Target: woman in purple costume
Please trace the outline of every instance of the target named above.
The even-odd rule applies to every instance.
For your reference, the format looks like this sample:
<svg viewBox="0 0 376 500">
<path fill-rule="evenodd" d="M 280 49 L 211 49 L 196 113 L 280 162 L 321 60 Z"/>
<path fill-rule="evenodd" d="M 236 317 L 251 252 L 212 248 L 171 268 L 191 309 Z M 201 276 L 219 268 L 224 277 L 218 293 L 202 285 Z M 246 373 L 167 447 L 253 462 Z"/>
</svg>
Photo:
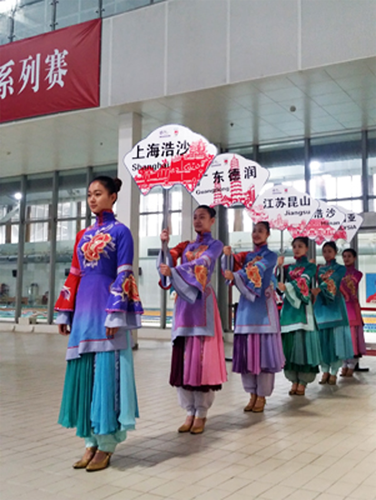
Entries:
<svg viewBox="0 0 376 500">
<path fill-rule="evenodd" d="M 70 272 L 55 307 L 59 313 L 56 321 L 61 335 L 69 335 L 66 374 L 60 413 L 58 422 L 64 427 L 75 428 L 77 436 L 84 438 L 86 450 L 82 458 L 72 466 L 76 469 L 85 469 L 89 472 L 106 469 L 117 444 L 126 439 L 127 431 L 134 429 L 138 410 L 133 365 L 132 344 L 130 330 L 141 327 L 140 316 L 143 312 L 132 269 L 133 255 L 133 240 L 129 229 L 115 219 L 112 209 L 122 182 L 102 175 L 92 181 L 88 189 L 88 202 L 91 210 L 97 217 L 95 224 L 77 234 Z"/>
<path fill-rule="evenodd" d="M 271 282 L 274 268 L 277 261 L 277 255 L 267 248 L 267 239 L 270 234 L 269 224 L 265 222 L 259 222 L 254 226 L 252 236 L 255 247 L 253 251 L 231 254 L 231 247 L 225 246 L 222 261 L 222 267 L 226 280 L 237 287 L 241 294 L 235 321 L 233 363 L 233 372 L 241 374 L 244 390 L 250 394 L 250 400 L 243 411 L 263 412 L 266 398 L 271 395 L 274 388 L 275 373 L 281 371 L 285 362 L 282 346 L 280 325 L 273 287 Z M 232 270 L 227 269 L 226 261 L 231 256 L 230 266 Z"/>
<path fill-rule="evenodd" d="M 186 421 L 177 431 L 200 435 L 204 430 L 207 413 L 214 400 L 214 391 L 221 389 L 221 384 L 227 380 L 221 322 L 216 299 L 210 280 L 216 262 L 222 251 L 223 244 L 213 238 L 210 231 L 215 221 L 216 211 L 212 208 L 204 205 L 199 207 L 194 211 L 193 225 L 198 237 L 192 242 L 183 242 L 172 249 L 161 252 L 158 263 L 158 267 L 161 277 L 160 286 L 166 290 L 172 285 L 177 294 L 173 320 L 172 333 L 173 348 L 170 379 L 170 385 L 177 387 L 179 404 L 187 411 Z M 169 241 L 168 230 L 163 230 L 161 236 L 162 245 L 166 245 Z M 179 266 L 178 258 L 182 259 Z"/>
</svg>

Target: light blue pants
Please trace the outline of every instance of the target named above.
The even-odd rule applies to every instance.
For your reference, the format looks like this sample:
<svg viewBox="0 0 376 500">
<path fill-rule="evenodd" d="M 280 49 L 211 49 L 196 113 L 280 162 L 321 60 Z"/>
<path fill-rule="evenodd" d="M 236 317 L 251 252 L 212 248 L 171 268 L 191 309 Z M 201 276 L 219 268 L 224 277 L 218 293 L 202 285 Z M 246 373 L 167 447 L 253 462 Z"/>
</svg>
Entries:
<svg viewBox="0 0 376 500">
<path fill-rule="evenodd" d="M 337 375 L 337 373 L 341 366 L 342 366 L 343 360 L 337 360 L 330 365 L 322 363 L 321 365 L 321 369 L 323 373 L 330 373 L 330 375 Z"/>
<path fill-rule="evenodd" d="M 85 444 L 86 448 L 94 447 L 98 447 L 99 450 L 109 453 L 113 453 L 118 443 L 119 443 L 125 440 L 127 436 L 127 430 L 120 430 L 112 434 L 98 435 L 91 434 L 93 436 L 85 438 Z"/>
</svg>

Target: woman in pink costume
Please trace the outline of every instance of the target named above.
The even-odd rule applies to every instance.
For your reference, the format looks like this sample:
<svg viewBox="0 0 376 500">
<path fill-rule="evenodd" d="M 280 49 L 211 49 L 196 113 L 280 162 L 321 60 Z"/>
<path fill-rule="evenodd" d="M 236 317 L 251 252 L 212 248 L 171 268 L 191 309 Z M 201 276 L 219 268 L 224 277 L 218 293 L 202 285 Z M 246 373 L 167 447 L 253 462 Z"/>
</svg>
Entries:
<svg viewBox="0 0 376 500">
<path fill-rule="evenodd" d="M 363 275 L 360 271 L 355 268 L 355 263 L 357 254 L 355 250 L 350 248 L 343 251 L 342 256 L 346 269 L 346 273 L 341 282 L 340 289 L 345 299 L 351 333 L 354 354 L 354 358 L 344 360 L 342 368 L 341 376 L 346 377 L 352 377 L 354 370 L 357 363 L 357 359 L 366 353 L 366 349 L 364 337 L 363 323 L 360 306 L 358 299 L 358 291 L 359 283 Z"/>
</svg>

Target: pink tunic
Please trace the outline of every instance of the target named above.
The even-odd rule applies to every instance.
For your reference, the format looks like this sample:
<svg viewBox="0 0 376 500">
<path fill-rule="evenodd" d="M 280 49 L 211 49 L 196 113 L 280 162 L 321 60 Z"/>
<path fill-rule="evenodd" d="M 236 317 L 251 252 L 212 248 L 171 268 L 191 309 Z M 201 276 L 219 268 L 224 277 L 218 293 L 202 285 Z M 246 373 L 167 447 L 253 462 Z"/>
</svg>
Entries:
<svg viewBox="0 0 376 500">
<path fill-rule="evenodd" d="M 340 288 L 346 302 L 346 307 L 351 331 L 353 347 L 355 356 L 358 356 L 366 353 L 366 348 L 364 339 L 363 322 L 361 314 L 361 310 L 358 298 L 358 291 L 359 283 L 362 278 L 363 274 L 353 266 L 348 266 L 346 269 L 346 273 L 342 280 Z"/>
</svg>

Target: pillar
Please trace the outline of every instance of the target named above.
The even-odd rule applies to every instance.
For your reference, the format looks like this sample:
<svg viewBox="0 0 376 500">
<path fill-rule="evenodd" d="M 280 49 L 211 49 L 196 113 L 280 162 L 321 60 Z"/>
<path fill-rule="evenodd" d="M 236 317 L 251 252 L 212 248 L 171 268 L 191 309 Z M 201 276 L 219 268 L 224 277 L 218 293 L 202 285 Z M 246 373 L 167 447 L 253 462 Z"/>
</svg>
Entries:
<svg viewBox="0 0 376 500">
<path fill-rule="evenodd" d="M 140 192 L 131 175 L 126 168 L 123 161 L 125 156 L 141 138 L 141 116 L 134 113 L 128 113 L 119 116 L 118 143 L 118 165 L 117 172 L 118 178 L 122 180 L 123 184 L 118 196 L 116 211 L 118 220 L 125 224 L 131 231 L 134 242 L 134 253 L 133 268 L 136 281 L 138 282 L 139 256 L 139 214 Z M 132 331 L 133 340 L 136 347 L 138 346 L 138 338 L 137 331 Z"/>
</svg>

